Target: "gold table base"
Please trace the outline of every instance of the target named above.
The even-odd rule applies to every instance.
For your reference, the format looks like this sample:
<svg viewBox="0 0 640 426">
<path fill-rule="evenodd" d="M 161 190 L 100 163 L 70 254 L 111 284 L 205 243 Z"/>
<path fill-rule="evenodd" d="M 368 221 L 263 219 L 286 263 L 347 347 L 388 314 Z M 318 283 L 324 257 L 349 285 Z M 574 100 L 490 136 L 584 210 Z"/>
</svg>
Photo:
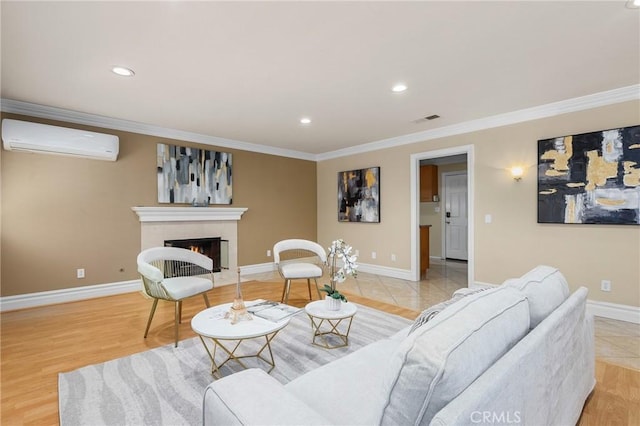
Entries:
<svg viewBox="0 0 640 426">
<path fill-rule="evenodd" d="M 265 335 L 248 338 L 232 339 L 220 339 L 210 337 L 206 338 L 210 340 L 214 343 L 208 346 L 204 337 L 199 335 L 201 341 L 212 363 L 211 374 L 217 378 L 222 378 L 220 368 L 230 361 L 235 361 L 244 369 L 248 368 L 241 360 L 245 358 L 253 358 L 260 359 L 271 367 L 267 371 L 269 374 L 275 367 L 275 362 L 270 344 L 273 339 L 280 330 L 275 331 L 275 332 Z M 254 354 L 236 355 L 237 350 L 244 341 L 263 338 L 265 342 L 261 348 Z M 227 355 L 226 359 L 220 363 L 216 363 L 216 354 L 218 347 Z M 222 343 L 223 341 L 236 342 L 232 349 L 230 349 Z M 269 359 L 263 356 L 264 349 L 268 349 Z"/>
<path fill-rule="evenodd" d="M 340 348 L 343 347 L 348 346 L 348 337 L 352 322 L 353 316 L 337 319 L 327 319 L 315 317 L 308 314 L 311 321 L 311 325 L 313 334 L 312 344 L 318 346 L 328 349 Z M 331 335 L 337 337 L 344 343 L 336 345 L 331 345 L 326 337 Z M 339 331 L 338 327 L 342 322 L 348 320 L 346 332 L 342 333 Z M 322 331 L 322 327 L 326 322 L 330 328 L 328 331 Z M 317 343 L 318 339 L 324 343 Z"/>
</svg>

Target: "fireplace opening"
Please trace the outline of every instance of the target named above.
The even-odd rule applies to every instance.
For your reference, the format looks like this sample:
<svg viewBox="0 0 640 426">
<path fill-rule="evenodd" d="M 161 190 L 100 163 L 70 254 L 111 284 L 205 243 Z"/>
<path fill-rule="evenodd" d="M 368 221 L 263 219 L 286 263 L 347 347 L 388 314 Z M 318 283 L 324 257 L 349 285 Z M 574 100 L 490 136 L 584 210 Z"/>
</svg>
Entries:
<svg viewBox="0 0 640 426">
<path fill-rule="evenodd" d="M 197 252 L 206 256 L 213 260 L 213 272 L 219 272 L 223 269 L 229 269 L 229 264 L 228 249 L 229 241 L 221 239 L 220 237 L 211 237 L 207 238 L 182 239 L 170 240 L 165 240 L 163 244 L 167 247 L 175 247 L 182 248 Z M 190 275 L 197 275 L 205 273 L 207 272 L 203 270 L 199 271 L 190 271 Z"/>
</svg>

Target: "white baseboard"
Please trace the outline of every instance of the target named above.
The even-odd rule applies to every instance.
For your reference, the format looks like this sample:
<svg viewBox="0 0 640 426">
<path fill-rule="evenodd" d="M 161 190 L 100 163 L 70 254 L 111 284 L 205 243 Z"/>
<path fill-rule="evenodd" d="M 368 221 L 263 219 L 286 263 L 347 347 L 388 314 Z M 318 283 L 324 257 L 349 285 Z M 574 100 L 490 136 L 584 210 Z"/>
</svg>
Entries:
<svg viewBox="0 0 640 426">
<path fill-rule="evenodd" d="M 412 281 L 414 280 L 413 276 L 410 270 L 381 266 L 376 265 L 358 263 L 358 271 L 394 278 Z"/>
<path fill-rule="evenodd" d="M 127 281 L 64 289 L 10 296 L 0 297 L 0 312 L 54 304 L 70 302 L 132 292 L 141 291 L 141 280 Z"/>
<path fill-rule="evenodd" d="M 247 275 L 271 272 L 276 270 L 275 264 L 272 262 L 268 262 L 270 263 L 266 263 L 250 265 L 241 266 L 241 275 Z"/>
<path fill-rule="evenodd" d="M 8 311 L 82 300 L 132 292 L 141 291 L 141 280 L 128 281 L 94 285 L 11 296 L 0 297 L 0 312 Z M 412 280 L 410 271 L 394 268 L 364 264 L 359 264 L 359 271 L 401 279 Z M 259 264 L 241 266 L 241 276 L 271 272 L 275 270 L 275 265 L 271 262 Z M 216 287 L 235 284 L 237 279 L 235 274 L 228 271 L 214 274 L 214 282 Z"/>
<path fill-rule="evenodd" d="M 595 316 L 624 321 L 633 323 L 640 324 L 640 307 L 625 305 L 589 300 L 587 300 L 587 311 Z"/>
<path fill-rule="evenodd" d="M 133 292 L 142 290 L 142 282 L 138 279 L 127 281 L 102 284 L 71 288 L 32 293 L 10 296 L 0 297 L 0 312 L 2 312 L 35 307 L 76 301 Z M 214 283 L 216 287 L 233 284 L 238 280 L 235 272 L 223 271 L 224 272 L 214 274 Z M 241 267 L 241 275 L 261 273 L 273 271 L 274 267 L 273 263 L 263 263 L 265 264 L 250 265 Z"/>
<path fill-rule="evenodd" d="M 132 292 L 141 291 L 141 284 L 140 279 L 120 282 L 95 285 L 10 296 L 0 297 L 0 312 L 3 312 L 34 307 L 82 300 Z M 589 300 L 587 300 L 587 311 L 596 316 L 640 324 L 640 307 Z M 389 277 L 412 281 L 411 273 L 407 270 L 367 264 L 359 264 L 360 271 Z M 241 267 L 241 274 L 246 275 L 270 272 L 275 270 L 273 263 L 264 263 Z M 476 281 L 468 287 L 473 288 L 496 287 L 496 284 Z M 233 284 L 230 282 L 216 282 L 217 285 Z"/>
<path fill-rule="evenodd" d="M 379 275 L 400 279 L 413 281 L 412 273 L 408 270 L 383 266 L 358 263 L 358 271 Z M 263 263 L 261 264 L 247 265 L 241 267 L 241 275 L 247 275 L 271 272 L 276 271 L 275 263 Z"/>
</svg>

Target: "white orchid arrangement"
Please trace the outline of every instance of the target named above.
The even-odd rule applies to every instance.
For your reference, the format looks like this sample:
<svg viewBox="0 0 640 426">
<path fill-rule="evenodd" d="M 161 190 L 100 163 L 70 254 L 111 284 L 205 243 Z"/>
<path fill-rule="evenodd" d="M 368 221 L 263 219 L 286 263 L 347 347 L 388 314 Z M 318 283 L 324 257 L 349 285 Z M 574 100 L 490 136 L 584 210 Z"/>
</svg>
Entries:
<svg viewBox="0 0 640 426">
<path fill-rule="evenodd" d="M 355 277 L 357 276 L 357 263 L 356 265 L 357 256 L 352 254 L 353 248 L 347 244 L 341 238 L 332 242 L 328 252 L 327 260 L 330 273 L 330 285 L 325 284 L 323 289 L 330 297 L 347 302 L 347 298 L 336 289 L 337 284 L 345 281 L 348 275 Z"/>
</svg>

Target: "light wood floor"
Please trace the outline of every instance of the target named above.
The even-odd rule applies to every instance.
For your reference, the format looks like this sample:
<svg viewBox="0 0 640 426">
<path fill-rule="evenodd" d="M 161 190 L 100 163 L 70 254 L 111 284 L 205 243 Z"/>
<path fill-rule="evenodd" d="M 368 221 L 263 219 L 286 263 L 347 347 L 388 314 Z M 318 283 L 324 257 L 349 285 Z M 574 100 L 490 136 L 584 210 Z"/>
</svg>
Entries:
<svg viewBox="0 0 640 426">
<path fill-rule="evenodd" d="M 173 342 L 173 304 L 160 302 L 147 339 L 142 338 L 151 303 L 139 293 L 127 294 L 69 303 L 2 313 L 0 317 L 1 335 L 0 390 L 1 396 L 0 425 L 58 425 L 57 374 L 64 372 L 140 352 Z M 640 425 L 639 395 L 640 391 L 640 372 L 597 361 L 597 385 L 584 410 L 580 425 Z M 242 285 L 245 300 L 260 298 L 279 300 L 282 288 L 280 283 L 249 282 Z M 184 339 L 196 336 L 190 328 L 190 317 L 205 307 L 202 298 L 193 298 L 183 302 L 183 322 L 180 327 L 180 338 Z M 415 318 L 417 312 L 404 308 L 351 295 L 351 301 L 411 319 Z M 234 286 L 224 286 L 210 291 L 209 298 L 213 305 L 233 300 Z M 308 302 L 305 285 L 293 287 L 289 302 L 294 305 L 303 306 Z"/>
</svg>

